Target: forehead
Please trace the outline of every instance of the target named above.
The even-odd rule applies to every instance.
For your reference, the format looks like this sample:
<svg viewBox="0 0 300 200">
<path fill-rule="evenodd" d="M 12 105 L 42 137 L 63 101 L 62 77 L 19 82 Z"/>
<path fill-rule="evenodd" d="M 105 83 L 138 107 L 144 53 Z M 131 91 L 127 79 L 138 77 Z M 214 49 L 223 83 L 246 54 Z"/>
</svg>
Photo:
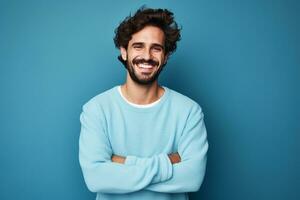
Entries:
<svg viewBox="0 0 300 200">
<path fill-rule="evenodd" d="M 145 27 L 137 33 L 133 34 L 131 39 L 129 42 L 129 46 L 134 43 L 138 43 L 137 42 L 141 43 L 150 44 L 155 44 L 153 43 L 164 45 L 164 33 L 160 28 L 153 26 L 147 26 Z"/>
</svg>

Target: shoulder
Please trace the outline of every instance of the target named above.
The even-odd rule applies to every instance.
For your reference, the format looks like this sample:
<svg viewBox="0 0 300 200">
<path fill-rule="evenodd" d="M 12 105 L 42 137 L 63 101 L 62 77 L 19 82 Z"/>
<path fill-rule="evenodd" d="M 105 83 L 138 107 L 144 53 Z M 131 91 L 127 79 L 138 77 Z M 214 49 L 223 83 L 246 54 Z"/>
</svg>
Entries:
<svg viewBox="0 0 300 200">
<path fill-rule="evenodd" d="M 113 94 L 116 89 L 117 86 L 111 88 L 100 93 L 90 99 L 83 105 L 83 109 L 96 109 L 100 107 L 104 107 L 112 101 L 114 94 Z"/>
<path fill-rule="evenodd" d="M 191 111 L 196 110 L 202 112 L 202 108 L 201 107 L 196 101 L 189 97 L 172 89 L 167 88 L 169 89 L 169 90 L 171 102 L 172 106 L 178 108 L 185 110 Z"/>
</svg>

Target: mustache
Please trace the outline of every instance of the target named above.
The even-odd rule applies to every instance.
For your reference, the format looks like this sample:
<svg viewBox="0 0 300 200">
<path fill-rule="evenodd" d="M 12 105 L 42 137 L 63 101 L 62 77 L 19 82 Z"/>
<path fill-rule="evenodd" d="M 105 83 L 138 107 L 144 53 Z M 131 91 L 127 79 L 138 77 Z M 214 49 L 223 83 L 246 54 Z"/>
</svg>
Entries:
<svg viewBox="0 0 300 200">
<path fill-rule="evenodd" d="M 138 59 L 140 58 L 137 58 L 133 59 L 132 63 L 135 64 L 139 64 L 144 63 L 142 64 L 147 64 L 155 66 L 158 66 L 159 64 L 159 62 L 152 59 L 148 59 L 148 60 L 142 58 Z"/>
</svg>

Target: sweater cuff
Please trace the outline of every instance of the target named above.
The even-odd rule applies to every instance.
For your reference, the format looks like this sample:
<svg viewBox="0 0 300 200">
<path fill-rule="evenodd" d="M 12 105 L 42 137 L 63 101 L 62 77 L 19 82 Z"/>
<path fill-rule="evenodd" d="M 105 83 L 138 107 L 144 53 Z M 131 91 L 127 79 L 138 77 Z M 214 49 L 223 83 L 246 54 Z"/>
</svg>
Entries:
<svg viewBox="0 0 300 200">
<path fill-rule="evenodd" d="M 137 161 L 137 157 L 135 156 L 134 156 L 129 155 L 128 157 L 127 155 L 124 163 L 126 165 L 135 165 Z"/>
<path fill-rule="evenodd" d="M 152 182 L 153 184 L 166 181 L 167 180 L 171 178 L 172 176 L 173 171 L 173 167 L 171 162 L 167 154 L 163 153 L 156 156 L 152 159 L 155 159 L 158 165 L 158 171 L 156 175 L 153 179 Z"/>
<path fill-rule="evenodd" d="M 165 153 L 163 153 L 158 155 L 159 161 L 160 170 L 161 176 L 160 181 L 162 181 L 162 182 L 167 180 L 171 178 L 173 173 L 173 167 L 171 162 L 167 154 Z"/>
<path fill-rule="evenodd" d="M 165 181 L 171 178 L 173 173 L 173 167 L 171 162 L 167 154 L 165 153 L 161 153 L 161 154 L 154 156 L 150 158 L 142 158 L 135 156 L 130 155 L 126 157 L 124 164 L 127 165 L 146 165 L 144 164 L 151 162 L 149 163 L 153 163 L 149 165 L 157 169 L 157 172 L 152 181 L 152 183 L 156 183 Z"/>
</svg>

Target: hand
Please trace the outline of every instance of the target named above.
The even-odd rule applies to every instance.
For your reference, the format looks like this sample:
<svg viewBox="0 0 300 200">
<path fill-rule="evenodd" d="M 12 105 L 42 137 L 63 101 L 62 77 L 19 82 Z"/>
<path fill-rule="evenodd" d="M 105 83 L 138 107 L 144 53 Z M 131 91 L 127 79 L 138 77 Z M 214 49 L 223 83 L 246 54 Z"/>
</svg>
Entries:
<svg viewBox="0 0 300 200">
<path fill-rule="evenodd" d="M 113 163 L 114 162 L 124 164 L 125 162 L 126 157 L 124 157 L 116 155 L 112 155 L 111 159 Z"/>
<path fill-rule="evenodd" d="M 181 162 L 181 158 L 180 155 L 176 152 L 177 153 L 172 153 L 168 155 L 169 158 L 172 164 L 175 164 Z"/>
</svg>

